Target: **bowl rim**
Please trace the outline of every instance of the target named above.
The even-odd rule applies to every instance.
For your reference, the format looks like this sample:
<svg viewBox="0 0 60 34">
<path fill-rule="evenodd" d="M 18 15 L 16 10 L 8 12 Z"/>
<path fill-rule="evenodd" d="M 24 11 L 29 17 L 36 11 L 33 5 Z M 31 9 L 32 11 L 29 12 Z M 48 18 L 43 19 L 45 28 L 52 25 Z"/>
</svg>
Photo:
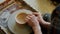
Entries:
<svg viewBox="0 0 60 34">
<path fill-rule="evenodd" d="M 16 14 L 15 19 L 18 24 L 25 24 L 27 22 L 24 23 L 20 23 L 22 22 L 18 21 L 17 16 L 21 13 L 32 14 L 32 11 L 24 9 L 20 11 L 20 12 Z"/>
</svg>

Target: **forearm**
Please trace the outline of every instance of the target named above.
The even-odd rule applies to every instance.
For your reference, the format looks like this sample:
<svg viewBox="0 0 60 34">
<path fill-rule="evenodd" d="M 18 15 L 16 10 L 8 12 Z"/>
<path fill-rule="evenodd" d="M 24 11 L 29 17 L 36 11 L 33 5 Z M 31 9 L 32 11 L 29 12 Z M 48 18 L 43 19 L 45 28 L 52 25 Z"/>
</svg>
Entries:
<svg viewBox="0 0 60 34">
<path fill-rule="evenodd" d="M 50 22 L 42 21 L 41 25 L 42 24 L 48 26 L 52 25 L 51 24 Z"/>
<path fill-rule="evenodd" d="M 49 28 L 51 24 L 50 22 L 47 22 L 43 20 L 42 21 L 41 19 L 40 24 L 46 28 Z"/>
<path fill-rule="evenodd" d="M 48 22 L 44 22 L 43 25 L 45 28 L 49 29 L 50 26 L 52 24 Z"/>
<path fill-rule="evenodd" d="M 33 27 L 34 34 L 42 34 L 42 32 L 40 26 L 41 25 Z"/>
</svg>

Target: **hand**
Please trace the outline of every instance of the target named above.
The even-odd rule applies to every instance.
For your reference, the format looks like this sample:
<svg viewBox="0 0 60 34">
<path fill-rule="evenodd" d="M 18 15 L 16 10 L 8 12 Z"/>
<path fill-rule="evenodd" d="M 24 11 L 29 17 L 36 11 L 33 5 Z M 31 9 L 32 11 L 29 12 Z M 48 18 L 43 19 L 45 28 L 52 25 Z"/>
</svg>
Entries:
<svg viewBox="0 0 60 34">
<path fill-rule="evenodd" d="M 27 16 L 25 20 L 27 21 L 27 22 L 32 28 L 34 32 L 34 34 L 42 34 L 41 28 L 38 21 L 36 16 L 32 14 L 31 14 Z"/>
<path fill-rule="evenodd" d="M 42 23 L 44 21 L 42 16 L 41 13 L 35 12 L 32 13 L 37 17 L 38 21 Z"/>
<path fill-rule="evenodd" d="M 42 16 L 41 13 L 35 12 L 32 13 L 37 17 L 37 18 L 40 24 L 45 25 L 43 26 L 47 25 L 50 26 L 51 23 L 44 21 Z"/>
<path fill-rule="evenodd" d="M 31 14 L 27 16 L 25 20 L 26 20 L 28 24 L 32 27 L 38 26 L 39 24 L 39 23 L 36 16 L 32 14 Z"/>
</svg>

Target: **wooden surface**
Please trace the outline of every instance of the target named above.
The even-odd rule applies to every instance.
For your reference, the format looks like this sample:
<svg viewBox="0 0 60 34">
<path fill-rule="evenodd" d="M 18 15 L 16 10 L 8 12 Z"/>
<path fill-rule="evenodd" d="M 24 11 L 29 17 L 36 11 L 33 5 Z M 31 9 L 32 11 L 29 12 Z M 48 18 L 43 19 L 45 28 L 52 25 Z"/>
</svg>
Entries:
<svg viewBox="0 0 60 34">
<path fill-rule="evenodd" d="M 47 13 L 51 13 L 55 8 L 55 7 L 50 0 L 24 0 L 24 2 L 37 11 L 44 13 L 42 14 Z"/>
<path fill-rule="evenodd" d="M 52 4 L 51 3 L 49 0 L 39 0 L 38 3 L 39 4 L 40 2 L 40 6 L 42 13 L 51 13 L 55 8 L 56 7 Z"/>
<path fill-rule="evenodd" d="M 42 5 L 40 5 L 41 9 L 42 12 L 47 13 L 51 13 L 55 8 L 55 7 L 52 3 L 51 5 L 51 1 L 47 0 L 39 0 L 41 1 L 37 1 Z"/>
</svg>

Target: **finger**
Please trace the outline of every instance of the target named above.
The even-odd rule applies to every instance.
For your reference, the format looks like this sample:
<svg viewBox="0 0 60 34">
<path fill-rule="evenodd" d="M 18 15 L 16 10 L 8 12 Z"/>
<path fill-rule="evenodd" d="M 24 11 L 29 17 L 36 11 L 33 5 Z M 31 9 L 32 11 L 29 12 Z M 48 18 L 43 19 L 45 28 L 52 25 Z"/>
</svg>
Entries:
<svg viewBox="0 0 60 34">
<path fill-rule="evenodd" d="M 28 14 L 28 16 L 32 16 L 34 14 Z"/>
<path fill-rule="evenodd" d="M 26 22 L 28 22 L 28 19 L 25 19 Z"/>
<path fill-rule="evenodd" d="M 37 12 L 33 12 L 34 15 L 37 16 L 40 14 Z"/>
<path fill-rule="evenodd" d="M 29 19 L 30 18 L 34 15 L 29 14 L 31 15 L 28 15 Z"/>
<path fill-rule="evenodd" d="M 29 19 L 27 20 L 31 19 L 28 15 L 26 18 L 27 19 Z"/>
<path fill-rule="evenodd" d="M 29 18 L 28 15 L 25 19 L 26 23 L 27 22 L 32 18 Z"/>
<path fill-rule="evenodd" d="M 32 15 L 28 17 L 31 18 L 31 19 L 35 17 L 35 15 Z"/>
</svg>

